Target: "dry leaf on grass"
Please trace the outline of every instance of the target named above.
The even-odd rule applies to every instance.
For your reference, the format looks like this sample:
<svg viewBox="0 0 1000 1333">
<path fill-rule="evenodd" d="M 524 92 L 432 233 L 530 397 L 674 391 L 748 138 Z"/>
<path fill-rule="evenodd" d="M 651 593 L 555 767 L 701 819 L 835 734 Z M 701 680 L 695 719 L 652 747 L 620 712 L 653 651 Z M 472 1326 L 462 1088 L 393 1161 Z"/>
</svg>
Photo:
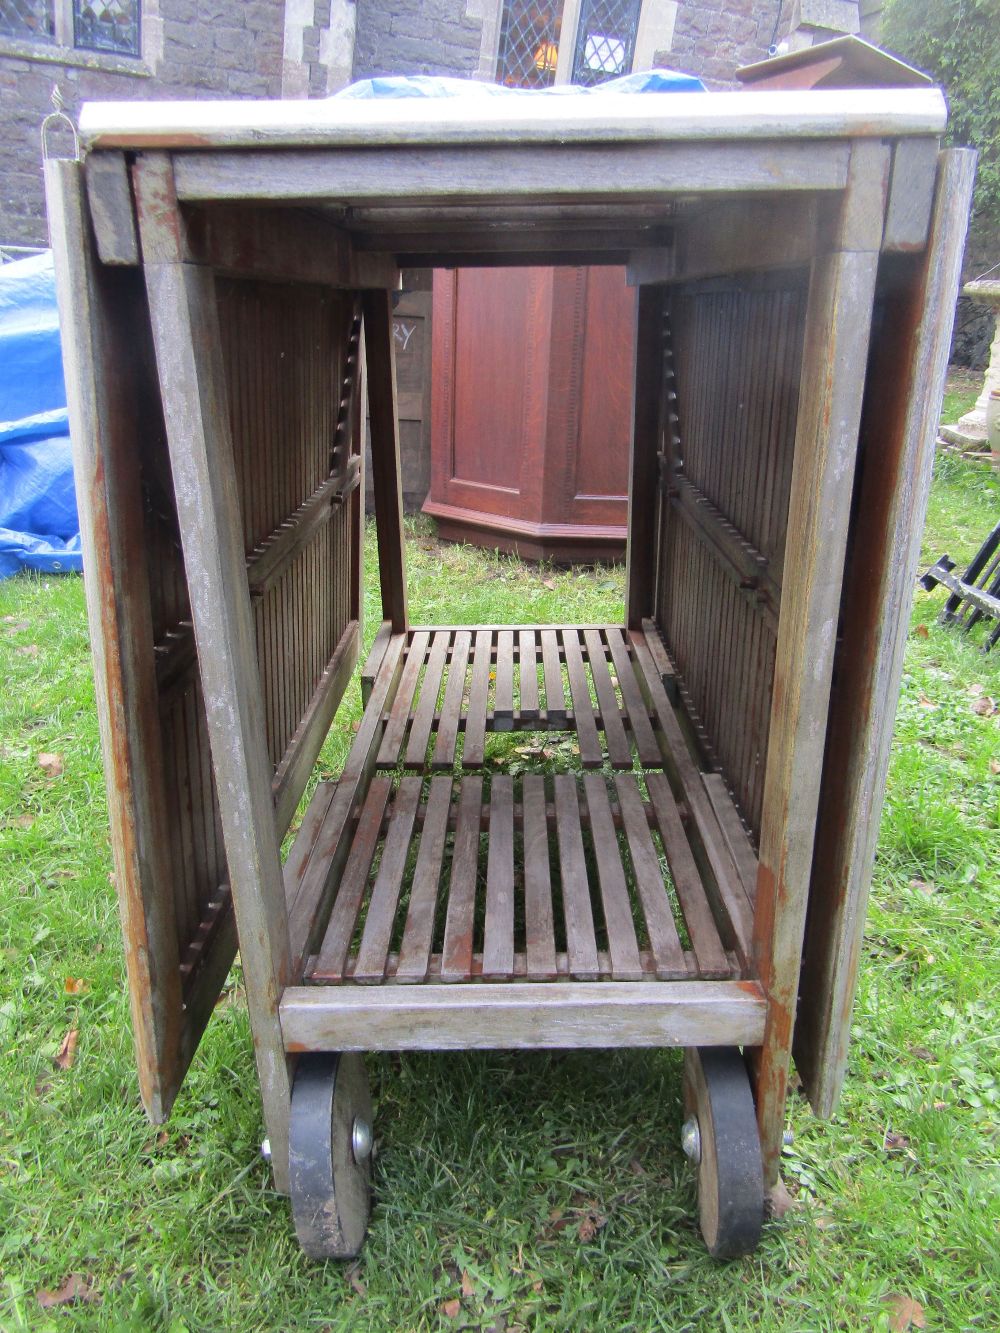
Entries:
<svg viewBox="0 0 1000 1333">
<path fill-rule="evenodd" d="M 550 590 L 555 591 L 556 585 L 554 579 L 542 579 L 542 585 L 546 588 Z"/>
<path fill-rule="evenodd" d="M 356 1294 L 362 1297 L 366 1295 L 367 1290 L 366 1285 L 362 1280 L 360 1276 L 360 1269 L 359 1265 L 355 1263 L 350 1266 L 345 1272 L 345 1276 L 349 1284 Z"/>
<path fill-rule="evenodd" d="M 66 994 L 73 995 L 83 994 L 89 991 L 90 987 L 90 982 L 83 978 L 66 977 L 64 984 L 64 989 Z"/>
<path fill-rule="evenodd" d="M 64 764 L 62 755 L 57 753 L 42 752 L 38 756 L 37 762 L 39 766 L 48 777 L 58 777 L 64 772 Z"/>
<path fill-rule="evenodd" d="M 475 1287 L 471 1276 L 467 1270 L 462 1270 L 461 1289 L 463 1297 L 469 1298 L 475 1295 Z"/>
<path fill-rule="evenodd" d="M 768 1206 L 771 1216 L 776 1219 L 781 1219 L 791 1210 L 800 1206 L 798 1200 L 790 1194 L 783 1180 L 779 1178 L 769 1192 L 768 1197 Z"/>
<path fill-rule="evenodd" d="M 25 830 L 30 829 L 36 821 L 36 817 L 28 813 L 16 816 L 12 821 L 14 826 Z"/>
<path fill-rule="evenodd" d="M 35 644 L 19 646 L 16 651 L 19 655 L 31 658 L 37 658 L 40 652 L 39 646 Z"/>
<path fill-rule="evenodd" d="M 983 695 L 975 699 L 972 705 L 972 711 L 979 716 L 986 717 L 992 717 L 997 711 L 995 701 L 988 696 Z"/>
<path fill-rule="evenodd" d="M 588 1243 L 592 1241 L 600 1230 L 604 1228 L 607 1223 L 607 1218 L 603 1215 L 594 1211 L 588 1211 L 579 1223 L 578 1230 L 578 1235 L 581 1242 Z"/>
<path fill-rule="evenodd" d="M 461 1303 L 459 1299 L 455 1298 L 444 1302 L 440 1308 L 443 1315 L 451 1319 L 457 1319 L 461 1312 Z"/>
<path fill-rule="evenodd" d="M 70 1274 L 58 1290 L 41 1289 L 37 1294 L 37 1299 L 41 1307 L 47 1309 L 75 1303 L 95 1303 L 101 1300 L 100 1294 L 92 1288 L 87 1278 L 79 1273 Z"/>
<path fill-rule="evenodd" d="M 919 1302 L 910 1297 L 902 1295 L 892 1295 L 884 1299 L 890 1310 L 889 1326 L 893 1333 L 905 1333 L 911 1329 L 924 1329 L 926 1325 L 923 1307 Z"/>
<path fill-rule="evenodd" d="M 926 624 L 920 624 L 915 627 L 914 634 L 915 636 L 926 640 L 929 636 L 929 630 Z"/>
<path fill-rule="evenodd" d="M 990 772 L 995 775 L 1000 775 L 1000 759 L 992 758 L 991 759 L 989 764 Z"/>
<path fill-rule="evenodd" d="M 938 709 L 938 705 L 931 700 L 924 692 L 921 692 L 918 697 L 918 705 L 926 709 L 933 710 Z"/>
<path fill-rule="evenodd" d="M 54 1059 L 55 1066 L 63 1070 L 69 1070 L 73 1065 L 75 1061 L 78 1038 L 78 1029 L 72 1028 L 66 1034 Z"/>
<path fill-rule="evenodd" d="M 929 897 L 934 895 L 937 891 L 937 887 L 934 883 L 917 878 L 912 878 L 909 882 L 911 887 L 924 895 Z"/>
</svg>

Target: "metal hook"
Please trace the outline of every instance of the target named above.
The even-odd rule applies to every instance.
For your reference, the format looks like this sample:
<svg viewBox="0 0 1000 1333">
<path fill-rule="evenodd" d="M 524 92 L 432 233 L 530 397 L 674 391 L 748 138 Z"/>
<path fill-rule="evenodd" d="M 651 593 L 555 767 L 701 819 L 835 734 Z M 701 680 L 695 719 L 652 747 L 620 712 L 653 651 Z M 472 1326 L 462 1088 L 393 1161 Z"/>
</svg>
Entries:
<svg viewBox="0 0 1000 1333">
<path fill-rule="evenodd" d="M 74 150 L 73 157 L 64 160 L 80 160 L 80 144 L 76 125 L 64 109 L 65 103 L 57 83 L 51 93 L 51 103 L 54 109 L 43 119 L 40 130 L 43 161 L 63 157 L 49 149 L 48 134 L 58 124 L 68 126 L 73 139 Z"/>
</svg>

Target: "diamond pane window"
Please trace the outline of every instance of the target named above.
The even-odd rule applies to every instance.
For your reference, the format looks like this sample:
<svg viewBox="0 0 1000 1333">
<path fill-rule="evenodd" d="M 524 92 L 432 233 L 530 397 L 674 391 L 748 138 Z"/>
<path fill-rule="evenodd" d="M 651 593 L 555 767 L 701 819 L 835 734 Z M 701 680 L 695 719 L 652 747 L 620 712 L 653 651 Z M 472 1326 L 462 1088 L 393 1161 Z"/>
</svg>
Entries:
<svg viewBox="0 0 1000 1333">
<path fill-rule="evenodd" d="M 51 43 L 55 40 L 54 0 L 0 0 L 0 35 L 34 41 Z"/>
<path fill-rule="evenodd" d="M 140 52 L 139 11 L 139 0 L 95 0 L 89 3 L 84 0 L 73 0 L 74 43 L 77 48 L 139 56 Z"/>
<path fill-rule="evenodd" d="M 536 0 L 507 0 L 504 6 L 500 36 L 497 81 L 510 87 L 539 88 L 551 86 L 555 79 L 562 5 L 560 0 L 553 3 L 540 3 Z"/>
<path fill-rule="evenodd" d="M 630 73 L 633 57 L 642 0 L 583 0 L 581 8 L 573 66 L 572 83 L 590 85 Z"/>
</svg>

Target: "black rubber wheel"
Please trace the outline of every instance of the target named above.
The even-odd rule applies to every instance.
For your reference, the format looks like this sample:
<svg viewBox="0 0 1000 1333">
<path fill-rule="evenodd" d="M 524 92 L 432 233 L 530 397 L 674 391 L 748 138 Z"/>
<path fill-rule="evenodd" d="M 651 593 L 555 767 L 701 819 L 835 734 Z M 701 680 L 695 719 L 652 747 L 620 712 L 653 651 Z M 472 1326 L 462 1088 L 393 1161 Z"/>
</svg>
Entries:
<svg viewBox="0 0 1000 1333">
<path fill-rule="evenodd" d="M 748 1074 L 741 1052 L 736 1048 L 714 1048 L 688 1048 L 685 1053 L 684 1082 L 684 1111 L 687 1124 L 696 1119 L 698 1131 L 694 1150 L 697 1158 L 699 1218 L 700 1228 L 710 1254 L 719 1260 L 749 1255 L 758 1246 L 764 1214 L 763 1170 L 756 1116 Z"/>
<path fill-rule="evenodd" d="M 363 1244 L 370 1213 L 370 1189 L 372 1105 L 362 1056 L 354 1054 L 305 1054 L 298 1061 L 292 1090 L 289 1133 L 289 1171 L 292 1214 L 298 1240 L 307 1256 L 318 1259 L 345 1259 L 355 1257 Z"/>
</svg>

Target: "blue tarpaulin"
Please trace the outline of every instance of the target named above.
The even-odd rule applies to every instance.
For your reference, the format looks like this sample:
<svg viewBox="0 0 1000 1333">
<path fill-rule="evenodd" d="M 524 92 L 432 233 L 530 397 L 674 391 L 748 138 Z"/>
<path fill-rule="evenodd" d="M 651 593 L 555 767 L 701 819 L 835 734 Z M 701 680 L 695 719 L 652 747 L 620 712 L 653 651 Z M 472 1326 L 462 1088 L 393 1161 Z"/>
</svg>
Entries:
<svg viewBox="0 0 1000 1333">
<path fill-rule="evenodd" d="M 438 98 L 479 96 L 488 97 L 560 97 L 612 93 L 626 94 L 705 91 L 704 85 L 697 77 L 668 69 L 654 69 L 627 75 L 588 87 L 566 84 L 540 89 L 524 89 L 469 79 L 423 75 L 407 76 L 380 76 L 355 82 L 336 94 L 340 98 L 356 99 L 377 98 Z"/>
<path fill-rule="evenodd" d="M 46 572 L 81 571 L 82 563 L 51 253 L 0 266 L 0 579 L 25 568 Z"/>
</svg>

